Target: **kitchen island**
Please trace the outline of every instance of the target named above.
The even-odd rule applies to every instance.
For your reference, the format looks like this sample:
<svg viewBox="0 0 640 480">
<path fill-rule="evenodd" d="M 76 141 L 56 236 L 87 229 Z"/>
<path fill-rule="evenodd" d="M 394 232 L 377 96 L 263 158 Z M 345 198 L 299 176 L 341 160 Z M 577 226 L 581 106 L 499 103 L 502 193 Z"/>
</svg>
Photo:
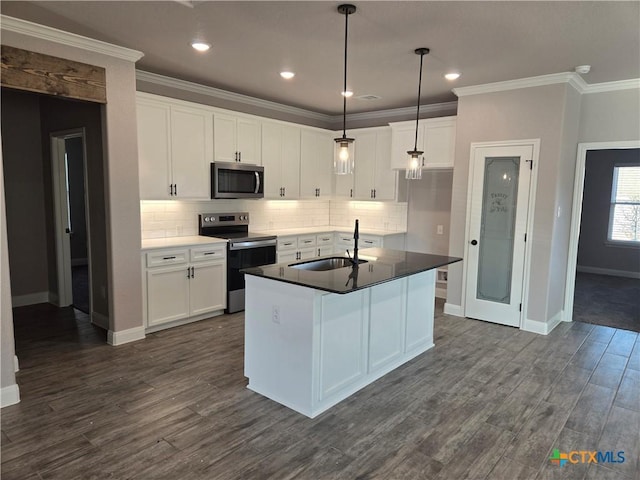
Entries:
<svg viewBox="0 0 640 480">
<path fill-rule="evenodd" d="M 436 268 L 462 260 L 458 258 L 378 248 L 361 250 L 359 258 L 361 262 L 356 268 L 347 260 L 346 267 L 322 270 L 311 269 L 323 259 L 293 264 L 278 264 L 246 269 L 245 342 L 245 375 L 249 380 L 248 388 L 311 418 L 316 416 L 382 376 L 432 347 Z"/>
</svg>

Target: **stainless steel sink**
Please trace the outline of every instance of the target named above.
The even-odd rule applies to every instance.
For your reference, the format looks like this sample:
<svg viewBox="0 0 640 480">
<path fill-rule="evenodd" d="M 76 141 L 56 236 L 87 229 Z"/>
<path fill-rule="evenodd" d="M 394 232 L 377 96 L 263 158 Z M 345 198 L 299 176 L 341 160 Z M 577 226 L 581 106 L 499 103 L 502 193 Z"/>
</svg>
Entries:
<svg viewBox="0 0 640 480">
<path fill-rule="evenodd" d="M 288 265 L 292 268 L 314 271 L 325 271 L 348 267 L 352 267 L 353 263 L 351 259 L 344 257 L 332 257 L 318 260 L 314 260 Z M 367 263 L 367 260 L 359 260 L 358 264 Z"/>
</svg>

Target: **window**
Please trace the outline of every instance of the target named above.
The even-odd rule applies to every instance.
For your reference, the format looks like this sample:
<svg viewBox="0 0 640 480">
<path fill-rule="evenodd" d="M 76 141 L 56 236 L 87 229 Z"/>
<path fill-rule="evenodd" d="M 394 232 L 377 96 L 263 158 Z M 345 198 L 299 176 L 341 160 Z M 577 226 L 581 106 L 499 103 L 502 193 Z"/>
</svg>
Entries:
<svg viewBox="0 0 640 480">
<path fill-rule="evenodd" d="M 610 211 L 608 235 L 608 241 L 632 243 L 640 245 L 640 165 L 631 165 L 627 166 L 614 166 Z"/>
</svg>

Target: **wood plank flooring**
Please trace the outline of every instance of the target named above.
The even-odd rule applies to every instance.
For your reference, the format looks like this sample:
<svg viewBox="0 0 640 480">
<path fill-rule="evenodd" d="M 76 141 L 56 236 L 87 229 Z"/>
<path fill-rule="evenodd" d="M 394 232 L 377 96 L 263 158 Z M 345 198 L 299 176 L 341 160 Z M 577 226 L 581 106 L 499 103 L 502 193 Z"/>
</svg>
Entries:
<svg viewBox="0 0 640 480">
<path fill-rule="evenodd" d="M 15 309 L 16 346 L 21 368 L 17 375 L 22 402 L 1 410 L 2 480 L 89 479 L 435 479 L 640 479 L 640 341 L 637 333 L 577 322 L 561 324 L 547 337 L 484 322 L 446 316 L 438 303 L 434 348 L 312 420 L 246 389 L 243 373 L 243 313 L 227 315 L 152 334 L 143 341 L 117 347 L 106 346 L 104 332 L 90 324 L 82 312 L 43 305 Z M 554 448 L 564 452 L 572 450 L 624 451 L 625 463 L 551 465 L 549 458 Z"/>
</svg>

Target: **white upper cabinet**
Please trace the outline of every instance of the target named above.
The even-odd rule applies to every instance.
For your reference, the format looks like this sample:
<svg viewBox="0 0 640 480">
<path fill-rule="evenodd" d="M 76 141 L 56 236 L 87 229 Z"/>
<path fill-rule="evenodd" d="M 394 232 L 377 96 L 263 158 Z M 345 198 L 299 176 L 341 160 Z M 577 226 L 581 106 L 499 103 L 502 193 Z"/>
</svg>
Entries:
<svg viewBox="0 0 640 480">
<path fill-rule="evenodd" d="M 215 161 L 224 162 L 240 162 L 250 164 L 261 164 L 260 153 L 260 124 L 259 120 L 249 117 L 241 116 L 215 112 L 214 117 L 214 153 Z"/>
<path fill-rule="evenodd" d="M 335 176 L 335 196 L 340 197 L 346 197 L 361 200 L 393 200 L 396 194 L 397 174 L 391 167 L 391 127 L 375 127 L 350 131 L 349 135 L 355 139 L 354 148 L 354 174 Z"/>
<path fill-rule="evenodd" d="M 209 183 L 209 165 L 213 158 L 212 119 L 210 111 L 164 100 L 159 101 L 152 96 L 138 93 L 137 102 L 140 193 L 140 199 L 150 200 L 173 199 L 206 199 L 210 198 Z"/>
<path fill-rule="evenodd" d="M 330 197 L 332 193 L 331 191 L 333 168 L 333 153 L 334 147 L 333 134 L 328 131 L 305 129 L 301 129 L 301 155 L 300 178 L 300 196 L 304 198 L 313 197 Z"/>
<path fill-rule="evenodd" d="M 422 157 L 424 169 L 453 168 L 455 151 L 456 123 L 456 116 L 435 118 L 419 120 L 417 149 L 424 152 Z M 392 154 L 391 165 L 393 169 L 406 169 L 408 151 L 413 149 L 415 140 L 415 122 L 400 122 L 390 124 L 392 129 Z"/>
<path fill-rule="evenodd" d="M 170 109 L 168 105 L 137 98 L 137 118 L 138 152 L 140 195 L 140 199 L 164 199 L 169 198 L 173 188 L 171 175 L 170 140 Z"/>
<path fill-rule="evenodd" d="M 301 139 L 300 127 L 276 123 L 263 122 L 262 127 L 262 149 L 261 153 L 262 163 L 265 169 L 265 198 L 284 199 L 294 199 L 300 196 L 300 173 Z"/>
</svg>

